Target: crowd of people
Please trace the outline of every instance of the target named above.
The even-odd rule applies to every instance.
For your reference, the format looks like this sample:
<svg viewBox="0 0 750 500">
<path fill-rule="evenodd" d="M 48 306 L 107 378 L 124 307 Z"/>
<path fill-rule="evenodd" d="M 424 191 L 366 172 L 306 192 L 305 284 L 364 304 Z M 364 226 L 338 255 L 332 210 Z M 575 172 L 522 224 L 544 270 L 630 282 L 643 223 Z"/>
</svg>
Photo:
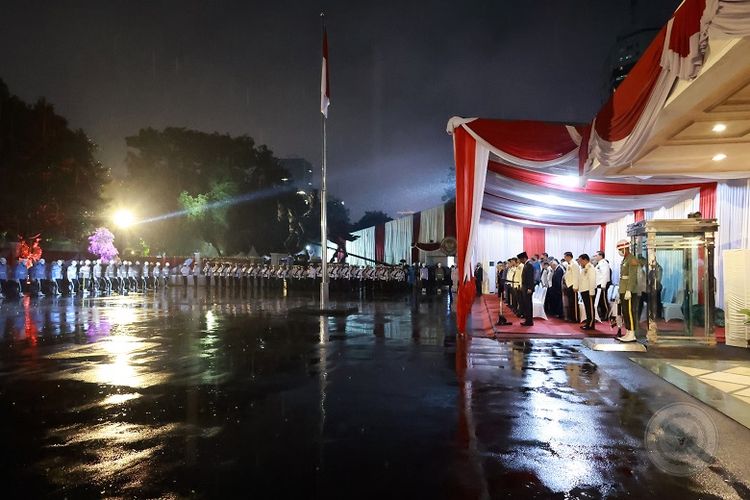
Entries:
<svg viewBox="0 0 750 500">
<path fill-rule="evenodd" d="M 499 296 L 515 314 L 524 320 L 521 326 L 530 326 L 534 324 L 532 296 L 538 286 L 545 288 L 544 307 L 546 315 L 574 323 L 582 323 L 581 330 L 594 330 L 597 316 L 603 321 L 623 321 L 627 333 L 619 338 L 624 341 L 635 341 L 634 333 L 646 293 L 646 268 L 644 259 L 639 259 L 630 254 L 628 240 L 618 243 L 618 250 L 623 257 L 620 276 L 618 304 L 621 310 L 610 311 L 610 289 L 613 285 L 611 266 L 603 251 L 596 252 L 592 257 L 585 253 L 575 257 L 572 252 L 565 252 L 561 261 L 544 253 L 529 257 L 525 251 L 505 261 L 499 262 L 496 267 L 496 282 Z M 482 265 L 477 265 L 475 276 L 479 294 L 483 275 Z M 584 313 L 582 318 L 579 303 L 583 304 Z"/>
<path fill-rule="evenodd" d="M 321 283 L 322 263 L 284 263 L 273 265 L 267 262 L 206 260 L 198 261 L 187 259 L 181 264 L 170 266 L 169 262 L 120 260 L 109 262 L 98 260 L 57 260 L 48 264 L 43 258 L 32 263 L 21 258 L 11 268 L 5 258 L 0 258 L 0 297 L 25 295 L 39 296 L 120 294 L 141 293 L 174 285 L 186 287 L 190 285 L 234 290 L 254 288 L 297 290 L 316 290 Z M 381 291 L 386 292 L 412 291 L 427 294 L 439 294 L 450 290 L 455 278 L 455 266 L 447 270 L 442 264 L 428 265 L 423 263 L 392 265 L 383 264 L 360 266 L 339 262 L 331 262 L 327 268 L 331 292 Z"/>
</svg>

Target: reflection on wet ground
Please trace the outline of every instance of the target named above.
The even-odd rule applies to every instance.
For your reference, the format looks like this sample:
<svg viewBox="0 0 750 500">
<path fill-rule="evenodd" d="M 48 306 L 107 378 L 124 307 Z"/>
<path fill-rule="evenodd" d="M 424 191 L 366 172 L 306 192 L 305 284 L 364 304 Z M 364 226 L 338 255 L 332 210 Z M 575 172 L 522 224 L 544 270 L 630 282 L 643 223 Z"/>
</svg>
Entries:
<svg viewBox="0 0 750 500">
<path fill-rule="evenodd" d="M 489 498 L 566 495 L 573 497 L 691 495 L 708 490 L 726 499 L 737 493 L 717 473 L 688 479 L 661 475 L 644 456 L 642 437 L 649 413 L 641 396 L 628 392 L 584 356 L 577 341 L 534 341 L 503 343 L 488 340 L 456 341 L 448 298 L 401 297 L 354 302 L 360 312 L 347 318 L 325 318 L 288 312 L 311 301 L 308 296 L 219 296 L 175 289 L 157 295 L 82 299 L 27 299 L 0 306 L 0 437 L 4 498 L 195 497 L 258 498 Z"/>
</svg>

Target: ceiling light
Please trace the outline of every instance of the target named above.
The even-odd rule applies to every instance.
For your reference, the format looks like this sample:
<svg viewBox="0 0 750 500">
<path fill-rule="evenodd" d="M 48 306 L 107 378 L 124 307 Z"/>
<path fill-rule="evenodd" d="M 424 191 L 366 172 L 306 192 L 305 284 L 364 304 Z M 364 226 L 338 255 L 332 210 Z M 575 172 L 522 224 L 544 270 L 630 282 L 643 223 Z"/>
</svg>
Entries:
<svg viewBox="0 0 750 500">
<path fill-rule="evenodd" d="M 717 123 L 713 126 L 712 130 L 713 132 L 718 133 L 724 132 L 726 129 L 727 128 L 725 124 L 721 123 Z"/>
<path fill-rule="evenodd" d="M 714 155 L 712 159 L 712 160 L 717 162 L 720 161 L 721 161 L 727 158 L 727 155 L 723 153 L 719 153 L 715 155 Z"/>
</svg>

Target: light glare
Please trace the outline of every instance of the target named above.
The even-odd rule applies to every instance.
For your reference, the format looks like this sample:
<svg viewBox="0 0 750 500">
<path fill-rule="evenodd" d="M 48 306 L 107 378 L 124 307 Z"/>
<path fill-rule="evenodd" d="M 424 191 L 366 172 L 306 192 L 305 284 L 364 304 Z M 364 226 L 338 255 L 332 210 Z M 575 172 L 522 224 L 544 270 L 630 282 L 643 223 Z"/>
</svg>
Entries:
<svg viewBox="0 0 750 500">
<path fill-rule="evenodd" d="M 723 153 L 719 153 L 715 155 L 714 155 L 712 159 L 712 160 L 716 162 L 721 161 L 727 158 L 727 155 Z"/>
<path fill-rule="evenodd" d="M 726 129 L 727 128 L 725 124 L 721 123 L 717 123 L 713 126 L 712 130 L 713 132 L 718 133 L 724 132 Z"/>
<path fill-rule="evenodd" d="M 121 228 L 126 228 L 130 226 L 134 223 L 134 216 L 130 211 L 126 210 L 118 210 L 113 217 L 113 221 L 115 225 Z"/>
</svg>

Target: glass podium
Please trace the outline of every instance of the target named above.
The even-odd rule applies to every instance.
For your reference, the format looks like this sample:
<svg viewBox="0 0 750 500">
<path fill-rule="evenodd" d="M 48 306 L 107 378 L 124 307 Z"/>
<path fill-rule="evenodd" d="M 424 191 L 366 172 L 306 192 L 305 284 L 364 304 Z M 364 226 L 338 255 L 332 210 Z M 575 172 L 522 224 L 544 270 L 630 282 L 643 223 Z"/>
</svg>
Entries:
<svg viewBox="0 0 750 500">
<path fill-rule="evenodd" d="M 718 229 L 717 219 L 683 219 L 647 220 L 628 225 L 628 234 L 631 238 L 631 250 L 642 264 L 638 280 L 645 280 L 646 284 L 639 300 L 639 319 L 647 321 L 647 337 L 650 343 L 688 343 L 715 344 L 714 319 L 715 296 L 714 259 L 714 234 Z"/>
</svg>

